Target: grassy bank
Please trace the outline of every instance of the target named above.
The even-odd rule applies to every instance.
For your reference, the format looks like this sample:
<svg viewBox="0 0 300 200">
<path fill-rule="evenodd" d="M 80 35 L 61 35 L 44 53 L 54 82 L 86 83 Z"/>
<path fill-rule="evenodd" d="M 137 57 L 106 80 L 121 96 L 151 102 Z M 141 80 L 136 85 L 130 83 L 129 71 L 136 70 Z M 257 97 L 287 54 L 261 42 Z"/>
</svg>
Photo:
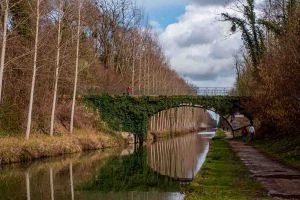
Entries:
<svg viewBox="0 0 300 200">
<path fill-rule="evenodd" d="M 61 155 L 81 152 L 89 150 L 94 150 L 121 145 L 121 139 L 111 134 L 98 133 L 91 130 L 78 130 L 72 135 L 64 135 L 52 137 L 45 135 L 32 135 L 30 139 L 27 142 L 23 136 L 18 136 L 0 137 L 0 164 L 6 164 L 20 162 L 30 161 L 41 158 L 52 157 Z"/>
<path fill-rule="evenodd" d="M 271 139 L 257 140 L 254 145 L 259 149 L 274 158 L 287 164 L 295 167 L 299 169 L 300 169 L 300 135 L 296 134 L 292 135 L 286 135 Z"/>
<path fill-rule="evenodd" d="M 235 154 L 229 145 L 224 139 L 224 134 L 222 131 L 218 131 L 217 136 L 212 140 L 209 154 L 205 163 L 201 170 L 197 175 L 195 179 L 186 189 L 187 195 L 185 199 L 188 200 L 214 200 L 218 199 L 223 200 L 230 199 L 240 199 L 238 200 L 247 199 L 269 199 L 260 185 L 252 178 L 250 176 L 249 172 L 240 160 Z"/>
</svg>

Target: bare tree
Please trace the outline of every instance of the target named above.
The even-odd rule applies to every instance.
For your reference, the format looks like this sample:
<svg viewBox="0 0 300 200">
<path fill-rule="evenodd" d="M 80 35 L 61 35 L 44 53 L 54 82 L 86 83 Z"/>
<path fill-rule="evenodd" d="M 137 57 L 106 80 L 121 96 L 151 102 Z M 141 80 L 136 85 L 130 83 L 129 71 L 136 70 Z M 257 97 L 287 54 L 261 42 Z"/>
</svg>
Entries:
<svg viewBox="0 0 300 200">
<path fill-rule="evenodd" d="M 133 41 L 132 50 L 132 81 L 131 83 L 132 87 L 131 85 L 132 89 L 132 95 L 136 94 L 135 93 L 135 58 L 136 56 L 135 51 L 136 53 L 135 47 L 136 49 L 135 42 L 135 36 L 133 36 L 133 40 L 132 43 Z"/>
<path fill-rule="evenodd" d="M 59 5 L 58 24 L 57 43 L 57 50 L 56 61 L 55 80 L 54 92 L 53 97 L 53 101 L 51 117 L 50 132 L 50 136 L 53 136 L 54 128 L 55 114 L 57 99 L 58 81 L 59 77 L 60 59 L 61 40 L 61 24 L 63 15 L 62 10 L 62 1 L 64 0 L 59 0 Z"/>
<path fill-rule="evenodd" d="M 141 45 L 140 46 L 139 52 L 140 50 L 139 57 L 139 62 L 138 69 L 139 67 L 138 78 L 138 94 L 141 95 L 141 83 L 142 69 L 142 53 L 143 49 Z"/>
<path fill-rule="evenodd" d="M 34 52 L 33 69 L 32 80 L 30 96 L 30 100 L 28 114 L 27 125 L 26 136 L 26 140 L 28 140 L 30 135 L 31 130 L 32 116 L 32 111 L 34 94 L 36 77 L 37 65 L 37 58 L 38 48 L 39 32 L 40 14 L 40 0 L 37 0 L 36 3 L 36 24 L 35 39 Z"/>
<path fill-rule="evenodd" d="M 79 57 L 80 39 L 80 35 L 81 17 L 81 9 L 82 5 L 81 0 L 78 0 L 78 16 L 77 33 L 77 39 L 76 56 L 75 73 L 74 87 L 73 94 L 72 106 L 71 115 L 70 129 L 70 133 L 73 133 L 74 125 L 74 119 L 75 107 L 77 91 L 78 73 L 79 61 Z"/>
<path fill-rule="evenodd" d="M 2 49 L 1 54 L 0 71 L 0 104 L 2 101 L 2 92 L 3 76 L 5 60 L 6 47 L 7 37 L 7 28 L 8 18 L 9 6 L 9 2 L 10 1 L 6 0 L 5 3 L 4 21 L 3 22 L 3 34 Z"/>
</svg>

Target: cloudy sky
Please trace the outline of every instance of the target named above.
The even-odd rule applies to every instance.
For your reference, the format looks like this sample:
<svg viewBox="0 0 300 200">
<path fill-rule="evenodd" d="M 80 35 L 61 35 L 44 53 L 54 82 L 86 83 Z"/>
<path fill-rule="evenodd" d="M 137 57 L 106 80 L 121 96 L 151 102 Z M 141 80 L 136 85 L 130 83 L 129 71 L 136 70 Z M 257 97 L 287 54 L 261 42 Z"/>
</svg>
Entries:
<svg viewBox="0 0 300 200">
<path fill-rule="evenodd" d="M 174 69 L 187 80 L 201 87 L 232 87 L 235 80 L 235 76 L 233 56 L 239 51 L 242 44 L 239 34 L 230 34 L 230 25 L 219 21 L 221 12 L 232 12 L 229 0 L 140 0 L 146 12 L 149 16 L 149 22 L 155 28 L 166 55 L 169 59 L 172 67 Z"/>
</svg>

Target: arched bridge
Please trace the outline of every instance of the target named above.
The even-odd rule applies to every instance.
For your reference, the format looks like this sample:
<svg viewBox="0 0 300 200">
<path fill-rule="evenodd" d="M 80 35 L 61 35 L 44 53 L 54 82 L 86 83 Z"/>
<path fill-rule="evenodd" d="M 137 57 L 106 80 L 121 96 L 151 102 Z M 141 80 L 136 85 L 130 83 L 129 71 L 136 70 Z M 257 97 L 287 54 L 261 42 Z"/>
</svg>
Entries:
<svg viewBox="0 0 300 200">
<path fill-rule="evenodd" d="M 232 115 L 237 112 L 244 114 L 249 118 L 251 117 L 245 112 L 242 106 L 244 101 L 249 99 L 233 96 L 143 96 L 139 97 L 131 96 L 121 96 L 99 95 L 85 97 L 85 102 L 96 110 L 99 110 L 102 120 L 105 121 L 110 128 L 116 131 L 122 131 L 134 133 L 141 139 L 145 138 L 148 128 L 148 122 L 149 118 L 159 112 L 173 108 L 186 106 L 191 107 L 200 107 L 207 110 L 211 110 L 217 113 L 222 117 L 226 115 Z"/>
</svg>

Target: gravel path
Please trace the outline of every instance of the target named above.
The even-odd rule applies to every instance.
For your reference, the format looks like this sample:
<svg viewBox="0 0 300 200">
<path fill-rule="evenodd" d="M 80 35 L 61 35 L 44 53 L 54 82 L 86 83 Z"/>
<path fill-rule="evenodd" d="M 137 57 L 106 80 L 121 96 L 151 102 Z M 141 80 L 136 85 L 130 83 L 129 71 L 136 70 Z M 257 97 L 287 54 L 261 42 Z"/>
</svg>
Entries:
<svg viewBox="0 0 300 200">
<path fill-rule="evenodd" d="M 237 141 L 229 141 L 229 142 L 234 150 L 247 167 L 253 176 L 263 185 L 270 195 L 275 199 L 300 199 L 300 172 L 297 170 L 286 166 L 270 158 L 253 147 Z"/>
</svg>

